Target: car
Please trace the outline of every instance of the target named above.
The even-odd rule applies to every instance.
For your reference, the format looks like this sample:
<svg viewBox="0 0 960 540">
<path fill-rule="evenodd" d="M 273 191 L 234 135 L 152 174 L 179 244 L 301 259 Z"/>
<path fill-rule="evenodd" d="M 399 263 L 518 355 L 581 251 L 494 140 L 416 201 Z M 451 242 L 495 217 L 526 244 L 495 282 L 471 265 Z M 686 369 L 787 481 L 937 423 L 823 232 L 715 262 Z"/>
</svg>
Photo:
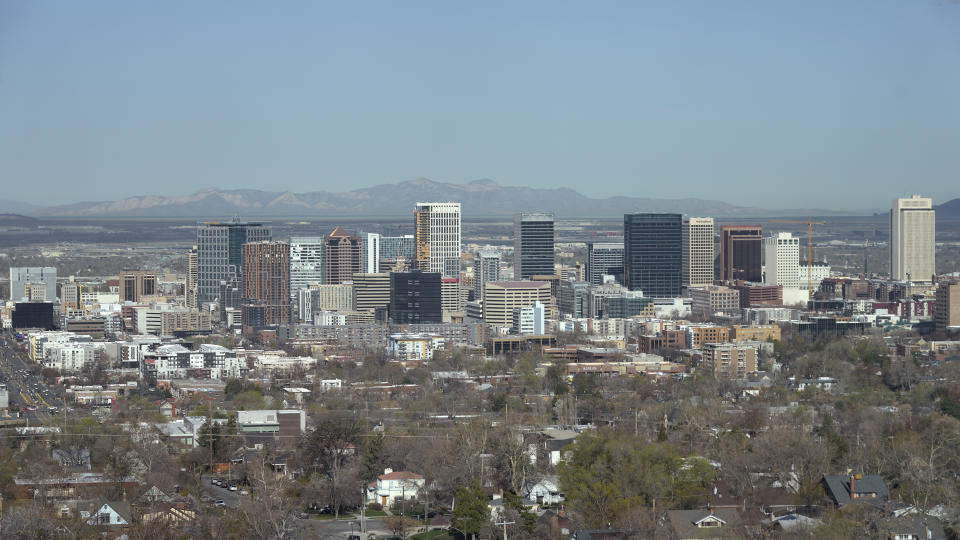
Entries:
<svg viewBox="0 0 960 540">
<path fill-rule="evenodd" d="M 230 491 L 238 491 L 238 486 L 234 484 L 232 485 L 230 485 L 229 488 Z"/>
<path fill-rule="evenodd" d="M 249 495 L 249 491 L 245 489 L 239 491 L 239 495 Z"/>
<path fill-rule="evenodd" d="M 226 505 L 226 503 L 222 500 L 217 500 L 214 502 L 214 506 L 219 507 L 225 507 Z"/>
<path fill-rule="evenodd" d="M 211 484 L 213 485 L 217 485 L 219 484 L 219 480 L 215 478 L 211 479 Z"/>
</svg>

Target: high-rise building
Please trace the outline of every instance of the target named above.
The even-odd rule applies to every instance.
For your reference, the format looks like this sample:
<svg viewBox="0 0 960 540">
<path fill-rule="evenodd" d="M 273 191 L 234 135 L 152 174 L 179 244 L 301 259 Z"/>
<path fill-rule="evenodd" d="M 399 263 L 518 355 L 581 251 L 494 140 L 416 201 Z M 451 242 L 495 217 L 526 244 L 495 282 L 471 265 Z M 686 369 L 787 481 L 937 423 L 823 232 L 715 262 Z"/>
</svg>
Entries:
<svg viewBox="0 0 960 540">
<path fill-rule="evenodd" d="M 930 281 L 935 274 L 935 212 L 932 206 L 932 199 L 914 195 L 909 198 L 894 199 L 890 213 L 890 266 L 891 280 Z"/>
<path fill-rule="evenodd" d="M 12 267 L 9 269 L 10 291 L 10 299 L 16 302 L 30 297 L 27 290 L 27 285 L 41 285 L 45 291 L 43 301 L 54 302 L 57 297 L 57 271 L 55 267 Z M 32 296 L 36 299 L 36 293 Z"/>
<path fill-rule="evenodd" d="M 433 324 L 442 323 L 441 288 L 441 274 L 437 272 L 427 272 L 413 271 L 411 272 L 396 272 L 389 274 L 391 279 L 389 314 L 390 321 L 395 324 Z"/>
<path fill-rule="evenodd" d="M 624 263 L 624 244 L 620 242 L 588 242 L 587 247 L 588 253 L 587 257 L 586 280 L 591 284 L 596 285 L 603 284 L 603 275 L 612 275 L 619 282 L 623 283 Z"/>
<path fill-rule="evenodd" d="M 720 250 L 717 279 L 724 281 L 762 282 L 762 227 L 758 225 L 723 225 L 720 231 Z"/>
<path fill-rule="evenodd" d="M 299 290 L 307 288 L 311 283 L 324 284 L 324 269 L 325 239 L 321 237 L 290 237 L 290 290 L 292 299 L 296 297 Z"/>
<path fill-rule="evenodd" d="M 513 323 L 513 313 L 515 309 L 534 305 L 538 301 L 547 306 L 551 303 L 551 290 L 550 283 L 533 281 L 500 281 L 485 283 L 483 310 L 483 319 L 486 324 L 499 327 L 511 327 Z"/>
<path fill-rule="evenodd" d="M 349 235 L 343 228 L 338 226 L 325 240 L 324 264 L 325 268 L 325 283 L 330 284 L 339 284 L 351 280 L 353 274 L 361 272 L 362 246 L 362 238 Z"/>
<path fill-rule="evenodd" d="M 124 271 L 119 276 L 119 296 L 120 302 L 129 302 L 140 303 L 143 296 L 154 296 L 158 293 L 157 286 L 158 280 L 156 272 L 136 271 Z"/>
<path fill-rule="evenodd" d="M 185 299 L 184 299 L 186 307 L 190 309 L 198 309 L 198 250 L 197 246 L 193 246 L 187 256 L 187 269 L 184 293 Z"/>
<path fill-rule="evenodd" d="M 681 295 L 682 279 L 682 216 L 678 214 L 648 213 L 636 213 L 624 215 L 624 284 L 631 290 L 640 290 L 648 297 L 677 297 Z"/>
<path fill-rule="evenodd" d="M 441 304 L 442 310 L 448 313 L 458 312 L 461 310 L 460 295 L 460 278 L 445 277 L 441 279 Z"/>
<path fill-rule="evenodd" d="M 198 229 L 197 244 L 197 305 L 207 302 L 218 301 L 219 285 L 221 281 L 229 281 L 233 277 L 239 278 L 242 274 L 242 247 L 245 243 L 268 241 L 272 239 L 271 226 L 265 223 L 232 221 L 234 222 L 210 222 L 201 224 Z"/>
<path fill-rule="evenodd" d="M 403 235 L 401 236 L 384 236 L 380 238 L 380 245 L 379 258 L 382 260 L 388 260 L 395 261 L 398 259 L 404 259 L 413 260 L 416 256 L 416 245 L 414 235 Z"/>
<path fill-rule="evenodd" d="M 354 302 L 353 311 L 371 311 L 384 310 L 389 306 L 390 298 L 390 273 L 359 273 L 353 275 L 353 298 Z"/>
<path fill-rule="evenodd" d="M 262 309 L 262 324 L 269 326 L 288 324 L 290 320 L 291 308 L 290 281 L 290 246 L 287 242 L 267 242 L 246 243 L 242 248 L 242 287 L 245 306 L 252 305 Z M 244 326 L 249 324 L 245 319 Z"/>
<path fill-rule="evenodd" d="M 501 257 L 500 253 L 492 252 L 481 252 L 474 258 L 474 281 L 475 301 L 482 301 L 484 286 L 486 283 L 500 280 L 500 273 Z"/>
<path fill-rule="evenodd" d="M 578 281 L 564 280 L 559 283 L 558 302 L 558 308 L 562 314 L 568 314 L 576 318 L 580 318 L 584 316 L 583 302 L 585 293 L 589 290 L 590 284 L 587 282 Z"/>
<path fill-rule="evenodd" d="M 799 239 L 788 232 L 780 232 L 775 236 L 771 236 L 763 238 L 764 246 L 764 270 L 765 276 L 764 283 L 768 285 L 780 285 L 784 290 L 800 288 L 799 275 Z"/>
<path fill-rule="evenodd" d="M 362 253 L 361 272 L 366 273 L 379 273 L 380 269 L 380 259 L 382 236 L 377 233 L 365 233 L 363 237 Z"/>
<path fill-rule="evenodd" d="M 707 217 L 688 217 L 683 219 L 682 226 L 682 282 L 683 286 L 709 285 L 714 282 L 714 219 Z"/>
<path fill-rule="evenodd" d="M 452 202 L 444 203 L 418 203 L 415 208 L 415 237 L 417 266 L 421 271 L 439 273 L 452 277 L 458 277 L 461 253 L 461 204 Z M 448 273 L 455 265 L 457 269 L 455 274 Z"/>
<path fill-rule="evenodd" d="M 537 300 L 533 305 L 514 309 L 513 313 L 512 332 L 521 335 L 543 335 L 545 332 L 545 305 Z"/>
<path fill-rule="evenodd" d="M 938 286 L 936 293 L 935 315 L 934 316 L 936 331 L 941 334 L 960 331 L 960 282 L 943 281 Z"/>
<path fill-rule="evenodd" d="M 553 213 L 519 213 L 514 215 L 514 274 L 516 279 L 529 279 L 535 275 L 549 275 L 554 273 L 554 250 L 555 234 Z"/>
<path fill-rule="evenodd" d="M 61 287 L 60 299 L 63 310 L 76 310 L 82 307 L 81 297 L 82 289 L 82 285 L 71 280 L 70 282 L 64 283 Z"/>
</svg>

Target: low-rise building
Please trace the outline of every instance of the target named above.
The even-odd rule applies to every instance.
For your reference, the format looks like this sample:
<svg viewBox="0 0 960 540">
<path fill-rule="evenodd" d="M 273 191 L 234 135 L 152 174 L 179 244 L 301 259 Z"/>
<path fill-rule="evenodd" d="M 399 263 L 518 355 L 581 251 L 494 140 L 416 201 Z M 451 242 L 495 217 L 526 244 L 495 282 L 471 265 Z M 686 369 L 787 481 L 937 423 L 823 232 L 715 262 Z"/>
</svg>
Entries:
<svg viewBox="0 0 960 540">
<path fill-rule="evenodd" d="M 391 506 L 398 500 L 416 499 L 420 491 L 424 487 L 425 479 L 423 475 L 405 471 L 396 471 L 386 468 L 383 475 L 378 476 L 376 481 L 369 485 L 367 491 L 367 503 L 378 503 L 385 507 Z"/>
</svg>

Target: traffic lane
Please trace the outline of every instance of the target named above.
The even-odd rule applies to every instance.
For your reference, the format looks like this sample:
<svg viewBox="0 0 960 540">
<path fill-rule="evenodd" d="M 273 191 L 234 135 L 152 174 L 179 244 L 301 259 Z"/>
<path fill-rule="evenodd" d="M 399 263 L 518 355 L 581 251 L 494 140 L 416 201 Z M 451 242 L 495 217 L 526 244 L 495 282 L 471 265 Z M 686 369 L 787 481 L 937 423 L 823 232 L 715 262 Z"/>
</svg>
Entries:
<svg viewBox="0 0 960 540">
<path fill-rule="evenodd" d="M 323 537 L 333 537 L 347 539 L 352 533 L 360 536 L 365 539 L 369 533 L 377 537 L 387 538 L 393 536 L 384 523 L 382 518 L 368 518 L 364 519 L 365 531 L 360 534 L 359 527 L 359 517 L 350 519 L 331 520 L 321 519 L 298 519 L 298 530 L 303 534 L 317 535 Z"/>
<path fill-rule="evenodd" d="M 223 500 L 226 506 L 230 508 L 237 508 L 240 496 L 238 491 L 234 491 L 211 484 L 211 480 L 220 477 L 216 476 L 208 476 L 202 475 L 201 480 L 202 484 L 201 488 L 201 492 L 206 494 L 216 500 Z"/>
</svg>

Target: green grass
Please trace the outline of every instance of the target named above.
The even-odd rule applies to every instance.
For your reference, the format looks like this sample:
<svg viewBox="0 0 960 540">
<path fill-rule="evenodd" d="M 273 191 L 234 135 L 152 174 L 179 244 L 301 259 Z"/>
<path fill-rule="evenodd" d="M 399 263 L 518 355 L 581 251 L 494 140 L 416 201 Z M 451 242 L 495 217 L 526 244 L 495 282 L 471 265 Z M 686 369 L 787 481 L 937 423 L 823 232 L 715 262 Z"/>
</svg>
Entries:
<svg viewBox="0 0 960 540">
<path fill-rule="evenodd" d="M 334 520 L 335 518 L 334 514 L 309 514 L 310 519 L 323 520 Z M 343 517 L 343 515 L 340 516 Z"/>
<path fill-rule="evenodd" d="M 428 532 L 415 534 L 411 536 L 411 540 L 453 540 L 454 538 L 447 530 L 441 529 L 436 529 Z"/>
<path fill-rule="evenodd" d="M 389 515 L 385 511 L 379 510 L 364 510 L 364 517 L 383 517 Z M 356 512 L 356 515 L 359 516 L 359 512 Z"/>
</svg>

